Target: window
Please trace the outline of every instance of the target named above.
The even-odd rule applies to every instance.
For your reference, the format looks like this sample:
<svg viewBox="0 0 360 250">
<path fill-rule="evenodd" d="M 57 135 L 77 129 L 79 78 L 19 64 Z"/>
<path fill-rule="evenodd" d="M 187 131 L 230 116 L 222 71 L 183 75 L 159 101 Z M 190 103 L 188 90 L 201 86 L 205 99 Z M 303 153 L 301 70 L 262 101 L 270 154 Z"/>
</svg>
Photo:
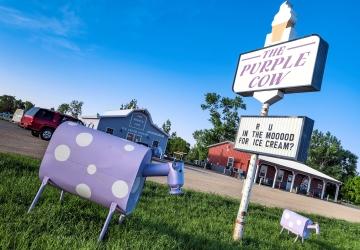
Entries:
<svg viewBox="0 0 360 250">
<path fill-rule="evenodd" d="M 154 140 L 152 144 L 152 147 L 157 148 L 159 145 L 159 141 Z"/>
<path fill-rule="evenodd" d="M 114 130 L 113 128 L 106 128 L 106 133 L 113 134 Z"/>
<path fill-rule="evenodd" d="M 135 135 L 135 142 L 141 142 L 141 136 L 137 135 Z"/>
<path fill-rule="evenodd" d="M 234 163 L 234 157 L 228 157 L 227 167 L 230 168 L 228 167 L 233 167 Z"/>
<path fill-rule="evenodd" d="M 36 117 L 39 118 L 46 120 L 52 120 L 54 116 L 54 112 L 43 109 L 40 109 L 40 111 L 36 113 Z"/>
<path fill-rule="evenodd" d="M 39 108 L 34 107 L 30 109 L 24 114 L 30 116 L 34 116 L 39 110 Z"/>
<path fill-rule="evenodd" d="M 134 141 L 134 134 L 129 132 L 127 135 L 126 139 L 130 141 Z"/>
</svg>

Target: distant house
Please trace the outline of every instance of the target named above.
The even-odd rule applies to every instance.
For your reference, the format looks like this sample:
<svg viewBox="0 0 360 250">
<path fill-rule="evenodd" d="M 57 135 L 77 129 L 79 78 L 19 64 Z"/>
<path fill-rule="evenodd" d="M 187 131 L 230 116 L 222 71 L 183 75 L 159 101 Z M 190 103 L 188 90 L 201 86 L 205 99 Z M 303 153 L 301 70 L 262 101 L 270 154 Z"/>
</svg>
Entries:
<svg viewBox="0 0 360 250">
<path fill-rule="evenodd" d="M 85 126 L 90 128 L 97 129 L 100 119 L 100 115 L 91 115 L 89 116 L 83 116 L 79 119 L 84 123 Z"/>
<path fill-rule="evenodd" d="M 128 109 L 126 110 L 120 110 L 108 111 L 101 115 L 98 122 L 97 129 L 124 139 L 139 143 L 152 148 L 158 148 L 164 154 L 168 141 L 169 135 L 166 133 L 156 125 L 154 123 L 148 110 L 146 109 Z"/>
<path fill-rule="evenodd" d="M 334 196 L 334 200 L 337 201 L 340 186 L 341 182 L 327 175 L 304 164 L 299 162 L 260 155 L 258 159 L 254 182 L 274 188 L 285 190 L 290 192 L 294 192 L 304 194 L 322 199 L 326 197 L 328 187 L 333 186 L 329 188 L 335 190 Z M 234 149 L 234 143 L 229 141 L 226 141 L 208 146 L 208 161 L 214 170 L 225 173 L 227 169 L 231 174 L 238 173 L 244 173 L 246 176 L 250 159 L 250 154 L 243 152 Z"/>
</svg>

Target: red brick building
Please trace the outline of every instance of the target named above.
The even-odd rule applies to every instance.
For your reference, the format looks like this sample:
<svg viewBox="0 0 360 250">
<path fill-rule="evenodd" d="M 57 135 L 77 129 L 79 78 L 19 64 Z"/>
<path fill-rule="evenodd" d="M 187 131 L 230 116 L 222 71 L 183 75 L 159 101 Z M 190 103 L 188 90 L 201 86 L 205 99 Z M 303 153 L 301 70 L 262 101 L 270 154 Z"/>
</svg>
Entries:
<svg viewBox="0 0 360 250">
<path fill-rule="evenodd" d="M 260 185 L 266 185 L 275 188 L 307 195 L 319 198 L 324 199 L 325 195 L 329 193 L 328 190 L 336 190 L 333 194 L 335 202 L 337 200 L 339 189 L 341 182 L 304 164 L 298 162 L 271 157 L 263 156 L 259 156 L 254 182 Z M 250 158 L 250 154 L 238 151 L 234 149 L 234 143 L 229 141 L 219 143 L 208 146 L 208 161 L 214 170 L 225 173 L 228 171 L 232 176 L 242 172 L 245 177 L 246 175 Z"/>
<path fill-rule="evenodd" d="M 220 168 L 226 168 L 232 167 L 238 170 L 242 170 L 242 172 L 246 173 L 250 159 L 250 155 L 246 153 L 234 150 L 234 143 L 228 141 L 223 142 L 211 145 L 208 148 L 208 160 L 213 166 L 217 166 Z"/>
</svg>

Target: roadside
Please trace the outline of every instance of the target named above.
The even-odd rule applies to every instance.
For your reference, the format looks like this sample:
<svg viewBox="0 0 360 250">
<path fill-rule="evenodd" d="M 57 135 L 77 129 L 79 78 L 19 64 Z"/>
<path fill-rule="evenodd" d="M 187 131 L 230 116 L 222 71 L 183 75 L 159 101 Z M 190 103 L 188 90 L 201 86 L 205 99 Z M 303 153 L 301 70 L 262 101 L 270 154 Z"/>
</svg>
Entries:
<svg viewBox="0 0 360 250">
<path fill-rule="evenodd" d="M 260 204 L 271 207 L 287 208 L 297 211 L 322 215 L 327 217 L 341 219 L 353 222 L 360 222 L 360 209 L 353 208 L 317 199 L 291 193 L 263 186 L 255 185 L 252 192 L 251 201 Z M 209 193 L 213 193 L 234 198 L 240 200 L 242 189 L 243 181 L 207 170 L 190 166 L 186 166 L 185 175 L 185 184 L 184 188 Z M 32 136 L 30 131 L 23 129 L 12 123 L 0 120 L 0 152 L 8 152 L 31 156 L 41 159 L 46 149 L 48 142 Z M 166 177 L 152 177 L 148 179 L 160 183 L 166 184 Z"/>
</svg>

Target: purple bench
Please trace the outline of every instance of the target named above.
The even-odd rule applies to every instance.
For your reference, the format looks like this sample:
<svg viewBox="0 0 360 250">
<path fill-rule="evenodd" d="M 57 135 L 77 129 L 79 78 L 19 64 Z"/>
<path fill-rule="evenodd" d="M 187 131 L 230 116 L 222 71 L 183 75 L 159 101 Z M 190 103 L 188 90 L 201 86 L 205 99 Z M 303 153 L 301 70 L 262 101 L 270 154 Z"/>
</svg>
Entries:
<svg viewBox="0 0 360 250">
<path fill-rule="evenodd" d="M 280 224 L 282 227 L 280 234 L 282 233 L 284 229 L 287 229 L 289 233 L 290 232 L 291 232 L 296 235 L 296 238 L 294 242 L 296 242 L 299 237 L 303 238 L 302 239 L 302 242 L 310 236 L 310 232 L 311 228 L 316 230 L 316 234 L 319 234 L 320 231 L 319 226 L 317 223 L 313 223 L 310 219 L 296 213 L 290 210 L 286 209 L 283 212 L 281 219 Z"/>
<path fill-rule="evenodd" d="M 33 209 L 46 185 L 49 184 L 61 190 L 60 200 L 62 201 L 64 192 L 71 193 L 92 201 L 110 209 L 106 220 L 99 237 L 101 241 L 107 230 L 111 217 L 115 211 L 121 212 L 119 222 L 123 221 L 126 215 L 130 214 L 136 206 L 141 195 L 146 177 L 151 176 L 166 176 L 170 190 L 170 194 L 181 194 L 184 181 L 184 167 L 183 162 L 177 162 L 158 164 L 151 163 L 152 152 L 149 148 L 100 131 L 94 130 L 72 122 L 66 122 L 59 126 L 54 133 L 40 165 L 39 176 L 42 183 L 28 211 L 29 212 Z"/>
</svg>

